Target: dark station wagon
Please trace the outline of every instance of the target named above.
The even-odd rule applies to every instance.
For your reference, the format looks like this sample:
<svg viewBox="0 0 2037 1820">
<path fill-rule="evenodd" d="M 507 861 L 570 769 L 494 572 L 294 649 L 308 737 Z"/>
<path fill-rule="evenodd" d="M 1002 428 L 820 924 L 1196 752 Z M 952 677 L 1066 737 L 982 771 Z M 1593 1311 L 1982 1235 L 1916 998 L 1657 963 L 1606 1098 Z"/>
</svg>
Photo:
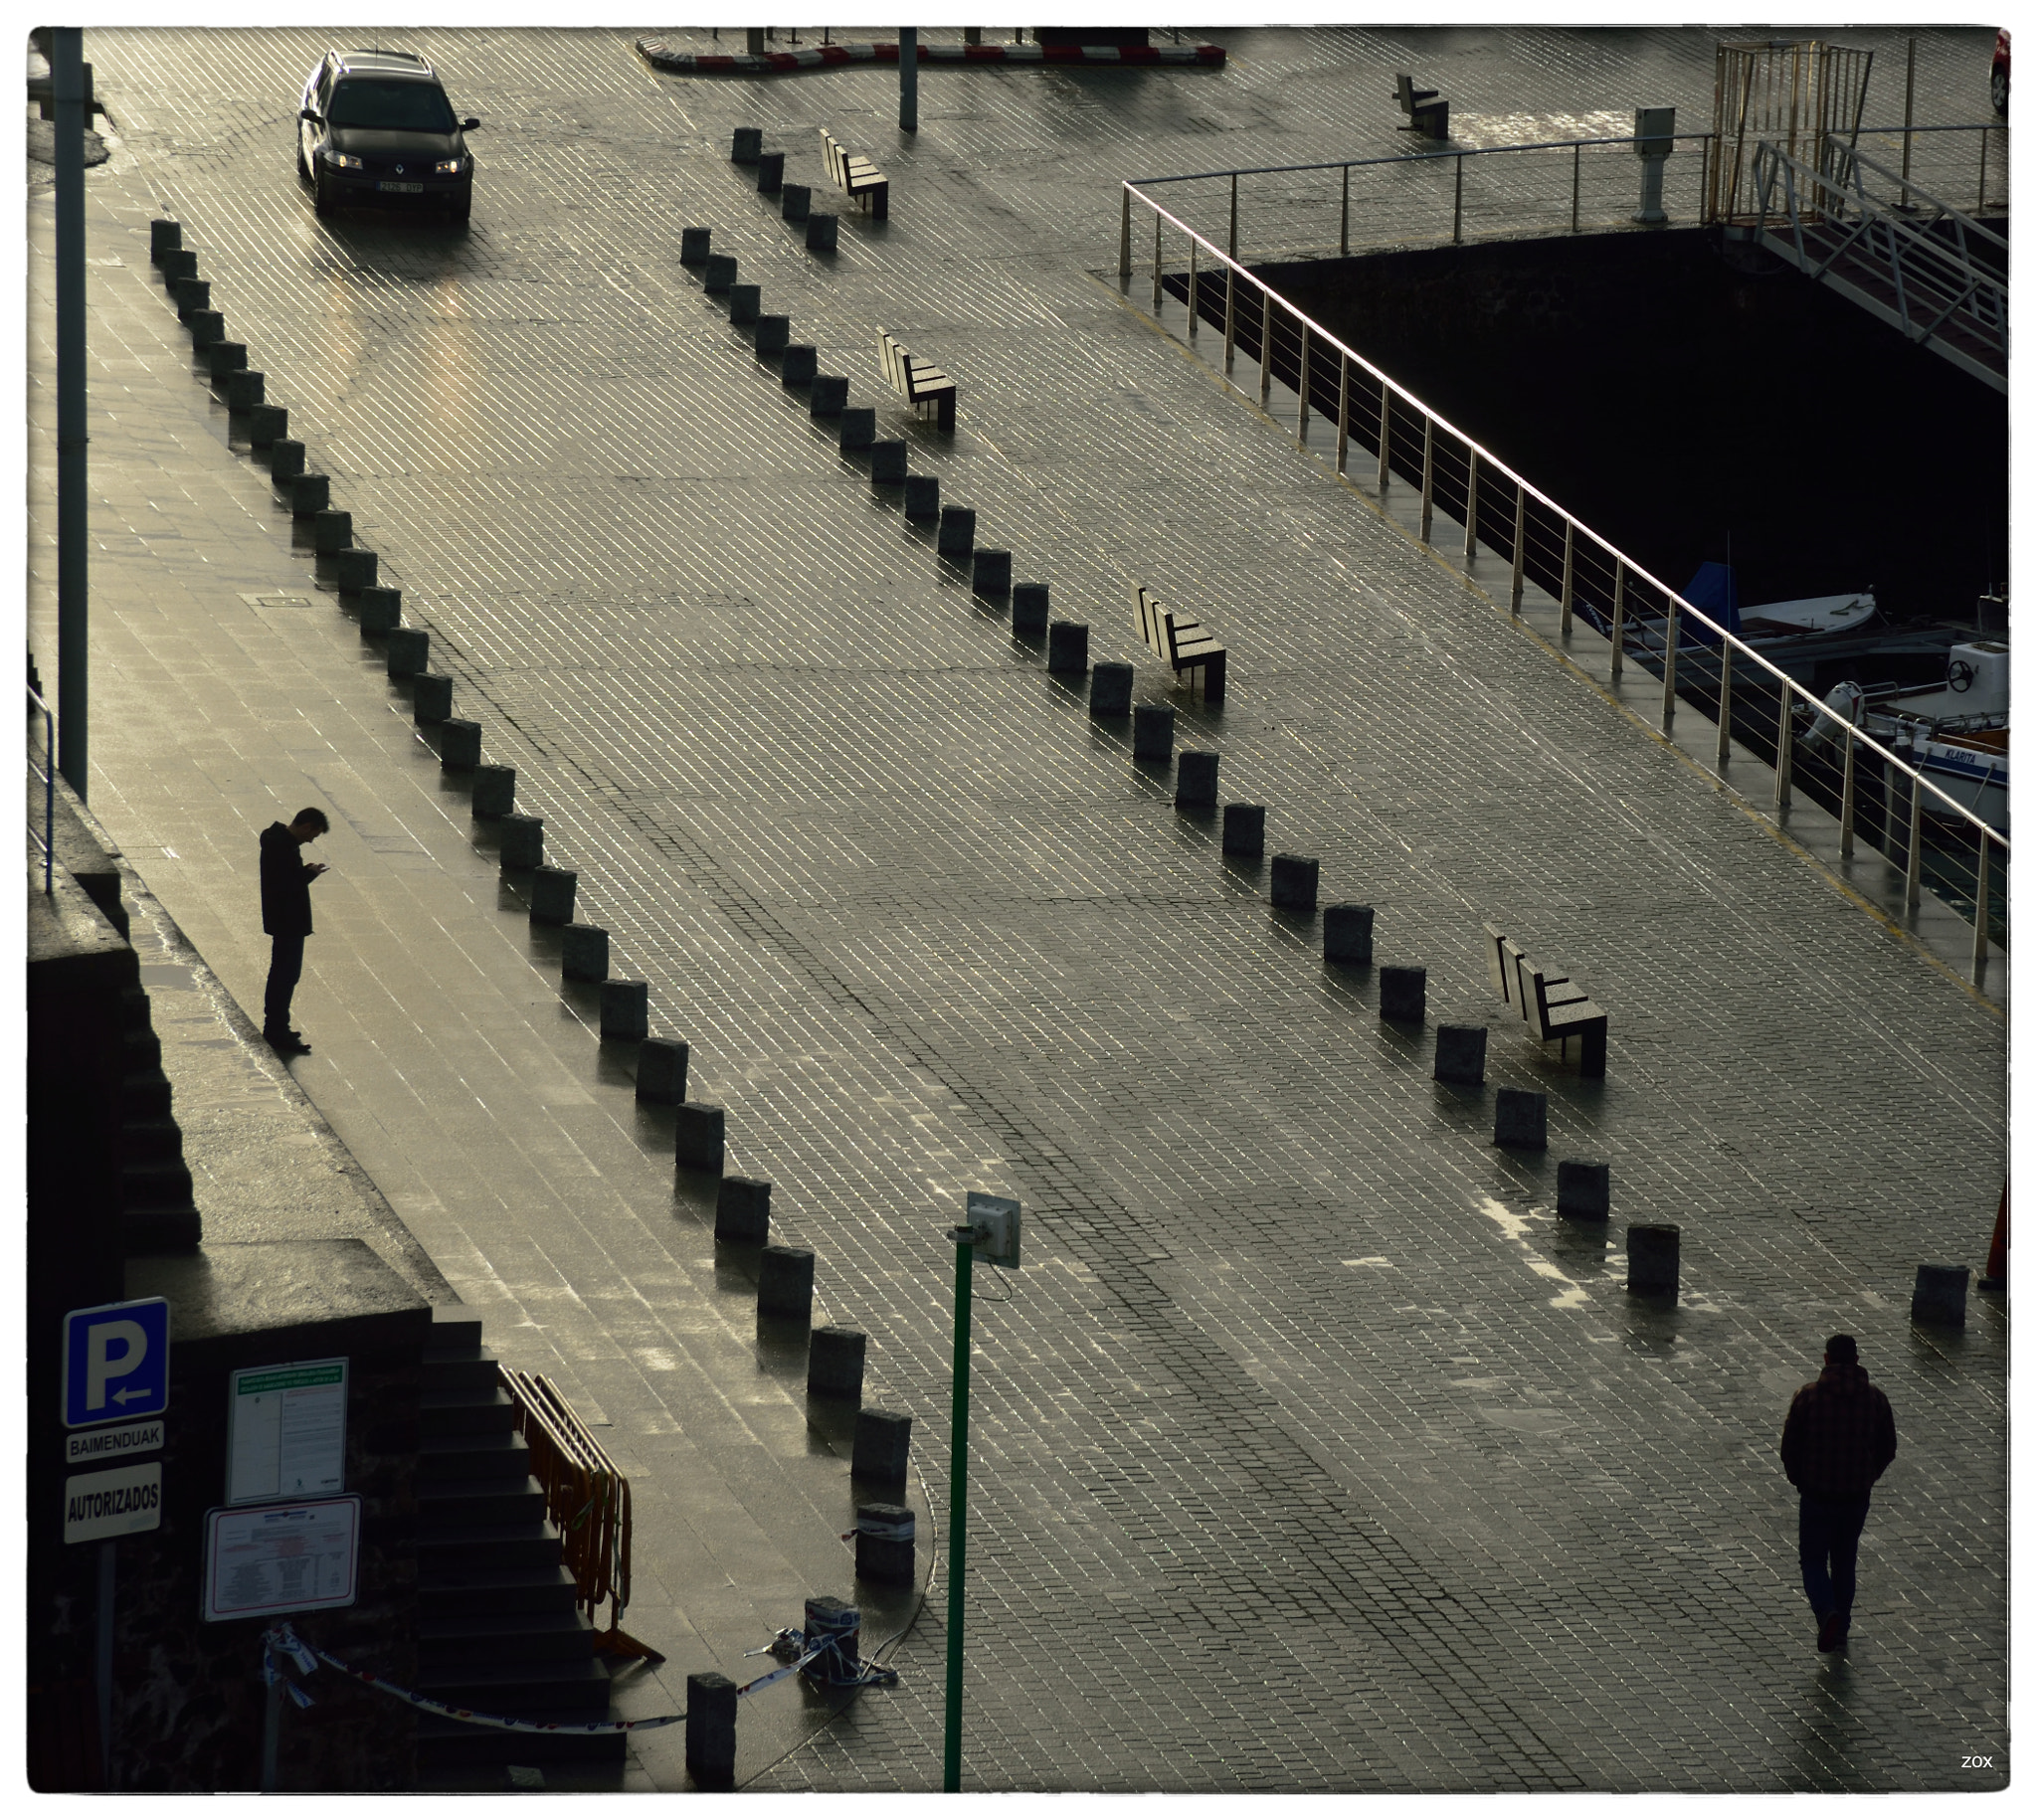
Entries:
<svg viewBox="0 0 2037 1820">
<path fill-rule="evenodd" d="M 470 213 L 473 164 L 463 134 L 479 127 L 479 119 L 457 116 L 431 64 L 403 51 L 330 51 L 308 76 L 299 103 L 297 164 L 298 176 L 311 184 L 318 214 L 355 203 L 391 203 L 446 211 L 463 223 Z"/>
</svg>

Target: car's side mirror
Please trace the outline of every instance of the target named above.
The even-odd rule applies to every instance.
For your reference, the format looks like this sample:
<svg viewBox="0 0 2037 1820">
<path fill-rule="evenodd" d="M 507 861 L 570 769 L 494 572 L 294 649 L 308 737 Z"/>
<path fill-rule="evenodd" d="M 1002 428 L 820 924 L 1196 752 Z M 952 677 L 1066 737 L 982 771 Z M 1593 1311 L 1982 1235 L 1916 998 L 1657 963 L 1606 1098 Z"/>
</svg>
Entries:
<svg viewBox="0 0 2037 1820">
<path fill-rule="evenodd" d="M 469 117 L 461 122 L 462 130 L 472 130 L 478 128 L 482 122 L 477 118 Z"/>
<path fill-rule="evenodd" d="M 311 108 L 302 108 L 299 113 L 298 117 L 301 121 L 314 124 L 322 124 L 322 117 Z"/>
</svg>

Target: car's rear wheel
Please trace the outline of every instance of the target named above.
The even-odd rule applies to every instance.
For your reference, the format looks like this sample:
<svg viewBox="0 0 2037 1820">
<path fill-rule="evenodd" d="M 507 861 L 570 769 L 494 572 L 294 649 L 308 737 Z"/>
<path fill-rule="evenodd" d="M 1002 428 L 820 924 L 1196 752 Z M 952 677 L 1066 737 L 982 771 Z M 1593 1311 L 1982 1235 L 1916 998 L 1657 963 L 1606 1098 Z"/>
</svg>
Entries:
<svg viewBox="0 0 2037 1820">
<path fill-rule="evenodd" d="M 2008 108 L 2009 78 L 2006 71 L 1996 67 L 1991 73 L 1990 92 L 1993 108 L 1998 114 L 2006 115 Z"/>
</svg>

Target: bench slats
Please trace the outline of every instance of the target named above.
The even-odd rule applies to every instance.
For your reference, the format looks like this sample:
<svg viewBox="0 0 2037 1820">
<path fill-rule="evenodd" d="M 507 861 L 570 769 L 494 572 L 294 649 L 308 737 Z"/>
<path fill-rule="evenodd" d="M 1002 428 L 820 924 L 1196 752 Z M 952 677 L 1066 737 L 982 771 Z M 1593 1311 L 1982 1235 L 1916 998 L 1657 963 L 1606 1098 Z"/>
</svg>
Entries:
<svg viewBox="0 0 2037 1820">
<path fill-rule="evenodd" d="M 1574 981 L 1537 967 L 1517 944 L 1490 923 L 1484 926 L 1488 975 L 1504 1002 L 1518 1010 L 1541 1041 L 1560 1040 L 1568 1051 L 1568 1040 L 1574 1035 L 1582 1040 L 1579 1073 L 1588 1078 L 1604 1077 L 1608 1016 Z"/>
</svg>

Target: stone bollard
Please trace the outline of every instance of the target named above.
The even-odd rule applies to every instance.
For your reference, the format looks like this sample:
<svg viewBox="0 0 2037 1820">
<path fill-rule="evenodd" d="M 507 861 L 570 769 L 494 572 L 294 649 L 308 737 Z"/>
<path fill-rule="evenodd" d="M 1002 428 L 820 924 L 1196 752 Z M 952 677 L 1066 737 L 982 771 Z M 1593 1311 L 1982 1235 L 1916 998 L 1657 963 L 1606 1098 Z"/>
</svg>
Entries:
<svg viewBox="0 0 2037 1820">
<path fill-rule="evenodd" d="M 209 345 L 205 351 L 207 368 L 215 385 L 225 380 L 229 375 L 247 369 L 247 348 L 245 343 L 221 339 Z"/>
<path fill-rule="evenodd" d="M 1131 712 L 1131 698 L 1135 677 L 1133 665 L 1121 662 L 1103 662 L 1095 665 L 1091 671 L 1088 710 L 1091 719 L 1122 718 Z"/>
<path fill-rule="evenodd" d="M 844 407 L 839 411 L 837 447 L 841 453 L 867 451 L 875 440 L 875 409 L 870 407 Z"/>
<path fill-rule="evenodd" d="M 1609 1218 L 1609 1165 L 1564 1159 L 1559 1162 L 1557 1211 L 1563 1217 L 1601 1221 Z"/>
<path fill-rule="evenodd" d="M 816 418 L 838 417 L 847 405 L 848 380 L 845 375 L 816 374 L 811 377 L 810 416 Z"/>
<path fill-rule="evenodd" d="M 1459 1085 L 1482 1085 L 1485 1077 L 1487 1029 L 1484 1025 L 1465 1026 L 1444 1024 L 1437 1027 L 1433 1075 L 1436 1080 Z"/>
<path fill-rule="evenodd" d="M 757 284 L 737 283 L 730 286 L 728 292 L 728 320 L 733 325 L 749 325 L 757 322 L 761 304 L 761 286 Z"/>
<path fill-rule="evenodd" d="M 501 818 L 501 838 L 498 852 L 501 869 L 533 870 L 543 864 L 543 818 L 521 815 L 509 815 Z"/>
<path fill-rule="evenodd" d="M 718 1184 L 714 1237 L 724 1242 L 764 1245 L 769 1237 L 771 1182 L 724 1175 Z M 682 1110 L 691 1103 L 681 1102 Z"/>
<path fill-rule="evenodd" d="M 479 819 L 498 819 L 514 814 L 514 794 L 516 773 L 513 768 L 494 765 L 476 766 L 472 787 L 471 814 Z M 570 920 L 570 915 L 560 920 Z"/>
<path fill-rule="evenodd" d="M 902 485 L 908 476 L 908 450 L 905 442 L 888 440 L 879 442 L 873 441 L 869 447 L 870 464 L 870 478 L 873 485 Z"/>
<path fill-rule="evenodd" d="M 723 1167 L 725 1154 L 725 1117 L 723 1107 L 688 1099 L 675 1108 L 675 1158 L 677 1167 L 711 1171 L 718 1174 Z"/>
<path fill-rule="evenodd" d="M 940 508 L 940 481 L 938 476 L 908 473 L 904 480 L 903 512 L 908 521 L 918 523 L 938 523 Z"/>
<path fill-rule="evenodd" d="M 711 295 L 725 294 L 737 279 L 738 262 L 733 256 L 709 255 L 703 264 L 703 283 L 705 291 Z"/>
<path fill-rule="evenodd" d="M 978 595 L 1000 599 L 1009 594 L 1011 585 L 1011 553 L 1006 550 L 978 547 L 973 551 L 972 572 L 972 591 Z"/>
<path fill-rule="evenodd" d="M 150 262 L 160 267 L 164 253 L 181 250 L 181 224 L 174 219 L 160 218 L 150 221 Z"/>
<path fill-rule="evenodd" d="M 682 228 L 680 246 L 679 261 L 682 266 L 702 266 L 709 256 L 712 228 L 692 226 Z"/>
<path fill-rule="evenodd" d="M 1680 1266 L 1680 1226 L 1673 1224 L 1629 1224 L 1625 1230 L 1628 1269 L 1626 1286 L 1628 1293 L 1674 1297 L 1678 1291 Z"/>
<path fill-rule="evenodd" d="M 175 285 L 178 279 L 197 276 L 198 263 L 196 251 L 180 247 L 167 251 L 157 263 L 166 291 L 174 296 Z"/>
<path fill-rule="evenodd" d="M 917 1519 L 907 1506 L 873 1502 L 856 1506 L 856 1578 L 867 1583 L 912 1586 L 916 1575 L 915 1547 Z"/>
<path fill-rule="evenodd" d="M 685 1767 L 692 1784 L 704 1791 L 726 1791 L 734 1788 L 735 1742 L 737 1703 L 737 1685 L 721 1674 L 712 1671 L 688 1674 L 686 1679 L 685 1733 Z"/>
<path fill-rule="evenodd" d="M 296 518 L 311 518 L 329 507 L 329 477 L 322 473 L 305 471 L 293 477 L 290 482 L 290 496 L 292 516 Z"/>
<path fill-rule="evenodd" d="M 762 153 L 757 160 L 757 189 L 761 194 L 776 195 L 783 189 L 783 177 L 786 155 L 782 152 Z"/>
<path fill-rule="evenodd" d="M 677 1039 L 647 1037 L 640 1044 L 635 1092 L 637 1100 L 659 1105 L 675 1105 L 683 1102 L 690 1045 Z"/>
<path fill-rule="evenodd" d="M 1219 755 L 1214 752 L 1186 749 L 1179 754 L 1175 805 L 1178 810 L 1213 810 L 1216 804 Z"/>
<path fill-rule="evenodd" d="M 817 350 L 812 344 L 788 344 L 783 350 L 781 360 L 781 385 L 788 389 L 812 384 L 817 375 Z"/>
<path fill-rule="evenodd" d="M 837 218 L 833 214 L 810 212 L 806 220 L 805 243 L 808 251 L 818 254 L 833 254 L 837 249 Z"/>
<path fill-rule="evenodd" d="M 734 129 L 730 157 L 732 162 L 747 164 L 756 164 L 762 155 L 762 128 L 755 126 L 739 126 Z"/>
<path fill-rule="evenodd" d="M 289 412 L 285 407 L 258 402 L 249 409 L 248 437 L 251 447 L 258 450 L 267 449 L 272 451 L 272 479 L 276 477 L 274 453 L 286 439 Z"/>
<path fill-rule="evenodd" d="M 1266 811 L 1263 805 L 1235 803 L 1224 806 L 1222 820 L 1222 852 L 1226 857 L 1255 859 L 1263 856 Z"/>
<path fill-rule="evenodd" d="M 1964 1327 L 1970 1273 L 1967 1268 L 1919 1265 L 1917 1272 L 1911 1307 L 1912 1322 L 1954 1327 Z"/>
<path fill-rule="evenodd" d="M 1134 708 L 1133 755 L 1135 762 L 1169 763 L 1173 755 L 1175 711 L 1170 703 L 1141 703 Z"/>
<path fill-rule="evenodd" d="M 605 980 L 601 987 L 599 1027 L 601 1040 L 642 1042 L 648 1034 L 648 982 Z"/>
<path fill-rule="evenodd" d="M 328 508 L 311 514 L 314 554 L 329 554 L 352 547 L 351 512 Z"/>
<path fill-rule="evenodd" d="M 1375 909 L 1370 905 L 1335 904 L 1326 907 L 1323 914 L 1324 954 L 1325 961 L 1346 965 L 1370 966 L 1373 961 Z M 1480 1056 L 1483 1051 L 1481 1034 Z"/>
<path fill-rule="evenodd" d="M 811 1323 L 816 1255 L 810 1249 L 780 1245 L 766 1245 L 760 1257 L 757 1284 L 757 1306 L 759 1315 Z"/>
<path fill-rule="evenodd" d="M 180 321 L 188 323 L 194 312 L 207 309 L 210 302 L 210 282 L 193 276 L 177 277 L 171 282 L 170 287 Z"/>
<path fill-rule="evenodd" d="M 552 865 L 535 868 L 532 880 L 528 915 L 531 922 L 564 928 L 573 922 L 577 887 L 577 871 Z"/>
<path fill-rule="evenodd" d="M 940 512 L 936 544 L 938 554 L 959 562 L 968 559 L 973 551 L 977 516 L 974 508 L 956 505 L 944 505 Z"/>
<path fill-rule="evenodd" d="M 427 672 L 413 678 L 413 716 L 415 725 L 441 726 L 451 718 L 453 683 L 451 677 Z"/>
<path fill-rule="evenodd" d="M 386 673 L 393 679 L 404 679 L 424 673 L 429 663 L 429 634 L 420 629 L 400 628 L 389 633 L 386 657 Z"/>
<path fill-rule="evenodd" d="M 1036 642 L 1046 636 L 1049 612 L 1049 586 L 1043 583 L 1023 583 L 1015 585 L 1012 597 L 1012 636 Z"/>
<path fill-rule="evenodd" d="M 607 981 L 609 974 L 609 932 L 598 926 L 574 921 L 562 929 L 561 962 L 562 974 L 565 979 L 591 983 Z"/>
<path fill-rule="evenodd" d="M 790 328 L 788 316 L 776 314 L 757 316 L 754 343 L 754 351 L 759 357 L 782 350 L 788 345 Z"/>
<path fill-rule="evenodd" d="M 1085 673 L 1088 668 L 1088 640 L 1089 629 L 1086 623 L 1052 621 L 1047 628 L 1047 669 L 1051 672 L 1073 674 Z"/>
<path fill-rule="evenodd" d="M 1276 852 L 1271 861 L 1270 897 L 1273 907 L 1284 910 L 1313 913 L 1317 906 L 1320 861 L 1316 858 Z"/>
<path fill-rule="evenodd" d="M 189 318 L 189 326 L 194 352 L 201 352 L 225 337 L 224 318 L 220 311 L 209 309 L 193 310 Z"/>
<path fill-rule="evenodd" d="M 305 471 L 305 447 L 301 441 L 278 437 L 270 447 L 270 470 L 273 483 L 279 487 L 293 480 Z"/>
<path fill-rule="evenodd" d="M 1379 1015 L 1383 1020 L 1416 1024 L 1425 1023 L 1425 967 L 1388 966 L 1379 970 Z"/>
<path fill-rule="evenodd" d="M 859 1642 L 860 1616 L 858 1608 L 838 1599 L 825 1596 L 806 1599 L 804 1613 L 804 1631 L 809 1649 L 825 1644 L 833 1647 L 818 1657 L 807 1673 L 826 1685 L 853 1683 L 860 1671 Z"/>
<path fill-rule="evenodd" d="M 803 223 L 808 220 L 811 210 L 811 186 L 801 184 L 781 183 L 781 218 L 788 223 Z"/>
<path fill-rule="evenodd" d="M 248 415 L 265 403 L 266 375 L 260 371 L 244 368 L 226 373 L 225 401 L 229 414 Z"/>
<path fill-rule="evenodd" d="M 851 1478 L 875 1484 L 904 1484 L 908 1470 L 912 1418 L 906 1414 L 866 1407 L 859 1411 L 853 1437 Z"/>
<path fill-rule="evenodd" d="M 1529 1150 L 1545 1150 L 1547 1146 L 1547 1094 L 1536 1090 L 1500 1087 L 1496 1096 L 1494 1145 Z"/>
<path fill-rule="evenodd" d="M 807 1385 L 807 1395 L 859 1400 L 865 1368 L 866 1336 L 859 1331 L 837 1326 L 824 1326 L 813 1331 L 810 1341 Z"/>
<path fill-rule="evenodd" d="M 343 548 L 334 553 L 333 575 L 336 588 L 343 594 L 358 594 L 378 584 L 379 559 L 376 552 L 357 548 Z"/>
<path fill-rule="evenodd" d="M 479 768 L 482 730 L 478 722 L 448 717 L 441 725 L 439 754 L 442 770 L 473 770 Z"/>
</svg>

